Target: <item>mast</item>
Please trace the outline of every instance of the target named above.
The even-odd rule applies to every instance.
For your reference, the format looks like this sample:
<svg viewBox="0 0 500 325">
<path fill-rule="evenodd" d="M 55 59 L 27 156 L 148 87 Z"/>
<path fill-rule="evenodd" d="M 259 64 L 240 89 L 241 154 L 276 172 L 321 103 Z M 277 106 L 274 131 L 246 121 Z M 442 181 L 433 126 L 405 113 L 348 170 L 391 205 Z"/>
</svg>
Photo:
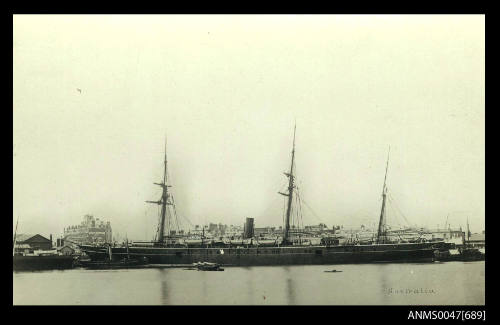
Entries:
<svg viewBox="0 0 500 325">
<path fill-rule="evenodd" d="M 293 146 L 291 160 L 290 173 L 284 173 L 289 179 L 288 194 L 277 192 L 280 194 L 288 197 L 287 210 L 286 214 L 285 227 L 283 237 L 283 244 L 288 244 L 289 240 L 290 220 L 291 211 L 293 198 L 294 180 L 293 169 L 294 171 L 294 165 L 295 145 L 296 123 L 294 127 Z"/>
<path fill-rule="evenodd" d="M 16 223 L 15 232 L 13 242 L 13 254 L 15 254 L 15 246 L 16 242 L 17 230 L 19 218 L 18 216 Z"/>
<path fill-rule="evenodd" d="M 173 205 L 167 200 L 170 196 L 168 192 L 168 188 L 171 185 L 167 185 L 167 154 L 166 152 L 167 140 L 165 137 L 164 165 L 164 173 L 162 183 L 153 183 L 162 187 L 162 198 L 158 201 L 146 201 L 147 203 L 151 203 L 161 205 L 161 214 L 158 235 L 158 242 L 163 244 L 165 236 L 164 232 L 165 224 L 165 217 L 167 209 L 167 205 Z"/>
<path fill-rule="evenodd" d="M 390 148 L 389 146 L 389 150 L 387 159 L 386 168 L 383 187 L 382 196 L 382 205 L 380 217 L 379 222 L 377 237 L 377 244 L 381 243 L 381 237 L 383 236 L 385 237 L 382 239 L 382 243 L 386 241 L 385 235 L 386 237 L 385 228 L 385 212 L 386 194 L 387 190 L 386 183 L 389 160 Z"/>
</svg>

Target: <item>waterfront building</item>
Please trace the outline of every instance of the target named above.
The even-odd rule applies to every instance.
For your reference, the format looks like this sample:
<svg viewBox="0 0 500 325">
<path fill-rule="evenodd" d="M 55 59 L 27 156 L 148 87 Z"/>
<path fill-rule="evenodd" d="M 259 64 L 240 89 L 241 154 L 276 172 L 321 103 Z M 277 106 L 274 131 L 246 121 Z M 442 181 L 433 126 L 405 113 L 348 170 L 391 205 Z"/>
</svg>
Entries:
<svg viewBox="0 0 500 325">
<path fill-rule="evenodd" d="M 485 234 L 483 230 L 483 233 L 479 234 L 470 234 L 470 235 L 467 241 L 467 244 L 470 246 L 478 248 L 485 248 Z"/>
<path fill-rule="evenodd" d="M 80 225 L 70 226 L 64 229 L 64 236 L 65 242 L 72 242 L 80 244 L 95 244 L 112 243 L 112 231 L 111 226 L 109 221 L 105 222 L 91 215 L 85 215 L 84 219 Z"/>
<path fill-rule="evenodd" d="M 14 250 L 17 252 L 32 253 L 36 250 L 52 250 L 52 234 L 49 239 L 39 234 L 31 235 L 33 234 L 17 234 L 15 244 Z"/>
</svg>

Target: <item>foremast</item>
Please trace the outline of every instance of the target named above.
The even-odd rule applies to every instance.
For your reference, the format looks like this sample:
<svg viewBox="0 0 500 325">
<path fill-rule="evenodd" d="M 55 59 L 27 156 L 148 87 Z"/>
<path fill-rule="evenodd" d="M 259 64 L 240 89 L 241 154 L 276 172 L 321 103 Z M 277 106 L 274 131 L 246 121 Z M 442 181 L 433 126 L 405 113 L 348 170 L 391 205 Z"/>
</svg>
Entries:
<svg viewBox="0 0 500 325">
<path fill-rule="evenodd" d="M 386 183 L 389 160 L 390 148 L 389 146 L 389 151 L 388 153 L 386 167 L 384 181 L 382 195 L 382 205 L 381 212 L 380 216 L 376 243 L 378 244 L 387 242 L 386 241 L 386 221 L 385 214 L 386 196 L 387 190 Z"/>
<path fill-rule="evenodd" d="M 173 205 L 169 200 L 171 196 L 168 192 L 168 187 L 172 187 L 167 184 L 167 167 L 166 138 L 165 140 L 164 163 L 164 173 L 162 183 L 153 183 L 161 187 L 162 187 L 162 195 L 160 200 L 156 201 L 145 201 L 148 203 L 156 204 L 161 206 L 161 212 L 159 224 L 158 235 L 157 241 L 161 244 L 164 243 L 165 235 L 164 231 L 165 229 L 165 220 L 167 209 L 167 205 Z"/>
<path fill-rule="evenodd" d="M 285 245 L 291 242 L 289 239 L 290 235 L 289 233 L 290 229 L 290 219 L 292 206 L 293 196 L 293 191 L 295 187 L 294 182 L 295 177 L 293 176 L 294 167 L 295 143 L 296 125 L 295 123 L 294 127 L 293 146 L 291 158 L 291 164 L 289 173 L 284 173 L 289 179 L 288 189 L 288 193 L 284 193 L 278 192 L 280 194 L 288 197 L 286 214 L 285 225 L 283 235 L 283 244 Z"/>
</svg>

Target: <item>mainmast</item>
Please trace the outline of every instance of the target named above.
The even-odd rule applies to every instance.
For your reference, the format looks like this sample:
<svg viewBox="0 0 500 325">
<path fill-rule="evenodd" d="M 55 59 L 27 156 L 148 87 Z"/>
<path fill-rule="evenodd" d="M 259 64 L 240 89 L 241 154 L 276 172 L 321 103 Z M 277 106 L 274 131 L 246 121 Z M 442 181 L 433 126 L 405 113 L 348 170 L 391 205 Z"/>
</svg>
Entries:
<svg viewBox="0 0 500 325">
<path fill-rule="evenodd" d="M 289 178 L 288 193 L 289 194 L 278 192 L 280 194 L 288 197 L 287 210 L 286 214 L 285 227 L 283 237 L 283 244 L 288 244 L 289 242 L 290 219 L 293 198 L 294 180 L 293 169 L 294 171 L 294 161 L 295 147 L 295 143 L 296 123 L 294 127 L 293 146 L 291 160 L 291 165 L 289 173 L 283 173 Z"/>
<path fill-rule="evenodd" d="M 380 217 L 379 222 L 377 237 L 377 244 L 378 244 L 382 242 L 383 244 L 386 240 L 385 217 L 385 210 L 386 194 L 387 190 L 386 183 L 388 167 L 390 150 L 390 146 L 387 159 L 386 168 L 383 187 L 382 196 L 382 205 Z M 383 239 L 380 237 L 384 237 Z"/>
<path fill-rule="evenodd" d="M 165 224 L 165 218 L 167 209 L 167 205 L 173 205 L 168 200 L 170 196 L 168 192 L 168 188 L 171 185 L 167 185 L 167 165 L 166 142 L 166 137 L 165 140 L 164 164 L 164 172 L 163 179 L 162 183 L 153 183 L 162 187 L 162 198 L 158 201 L 146 201 L 147 203 L 151 203 L 161 205 L 161 214 L 158 235 L 158 242 L 163 244 L 165 236 L 164 232 Z"/>
</svg>

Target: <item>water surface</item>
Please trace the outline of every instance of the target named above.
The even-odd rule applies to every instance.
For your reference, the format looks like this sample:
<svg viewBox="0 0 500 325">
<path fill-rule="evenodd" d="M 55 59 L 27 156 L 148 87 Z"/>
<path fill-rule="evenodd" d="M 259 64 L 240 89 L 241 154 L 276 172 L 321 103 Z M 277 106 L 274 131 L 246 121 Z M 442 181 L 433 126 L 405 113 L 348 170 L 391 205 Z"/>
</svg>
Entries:
<svg viewBox="0 0 500 325">
<path fill-rule="evenodd" d="M 179 268 L 159 269 L 103 270 L 90 270 L 80 269 L 33 272 L 13 272 L 13 304 L 41 305 L 141 305 L 285 305 L 289 304 L 306 305 L 364 305 L 485 304 L 485 262 L 470 262 L 387 264 L 281 266 L 237 267 L 226 267 L 224 272 L 204 272 Z M 341 269 L 341 273 L 325 273 L 324 270 Z"/>
</svg>

